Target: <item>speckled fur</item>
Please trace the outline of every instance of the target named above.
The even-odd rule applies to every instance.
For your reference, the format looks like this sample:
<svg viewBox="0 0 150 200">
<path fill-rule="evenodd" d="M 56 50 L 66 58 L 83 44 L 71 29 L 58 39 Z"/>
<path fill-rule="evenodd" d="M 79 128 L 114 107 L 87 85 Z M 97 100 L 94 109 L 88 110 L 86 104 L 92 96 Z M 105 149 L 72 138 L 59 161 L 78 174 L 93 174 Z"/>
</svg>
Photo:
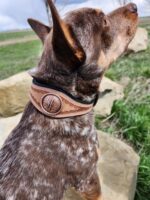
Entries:
<svg viewBox="0 0 150 200">
<path fill-rule="evenodd" d="M 96 152 L 97 138 L 95 129 L 92 122 L 93 118 L 92 114 L 88 114 L 87 116 L 81 117 L 57 120 L 52 120 L 42 115 L 29 103 L 20 123 L 8 138 L 0 154 L 1 158 L 0 162 L 1 166 L 0 177 L 3 177 L 0 182 L 1 183 L 0 192 L 1 196 L 5 199 L 47 199 L 54 200 L 61 199 L 64 190 L 69 186 L 73 186 L 78 189 L 81 187 L 82 183 L 86 176 L 90 176 L 96 169 L 97 154 Z M 91 168 L 89 171 L 89 165 Z"/>
<path fill-rule="evenodd" d="M 25 109 L 24 113 L 20 122 L 7 139 L 0 152 L 0 200 L 62 200 L 64 192 L 68 187 L 74 187 L 87 200 L 101 200 L 101 193 L 100 182 L 97 173 L 97 164 L 98 156 L 97 152 L 98 144 L 97 134 L 94 125 L 94 119 L 93 112 L 81 116 L 63 119 L 50 119 L 42 114 L 29 102 Z M 84 60 L 81 64 L 73 54 L 72 49 L 68 50 L 68 44 L 63 34 L 60 38 L 60 32 L 53 26 L 53 31 L 48 27 L 34 20 L 31 20 L 32 27 L 39 36 L 44 44 L 44 50 L 40 61 L 38 67 L 31 72 L 32 77 L 47 83 L 52 83 L 61 87 L 77 97 L 81 99 L 91 100 L 96 94 L 99 88 L 100 82 L 105 70 L 115 57 L 115 59 L 123 53 L 127 45 L 135 33 L 137 21 L 137 17 L 130 16 L 127 13 L 132 4 L 118 10 L 106 17 L 102 11 L 95 9 L 82 9 L 69 13 L 64 20 L 64 22 L 72 33 L 71 39 L 74 43 L 78 38 L 78 45 L 83 52 L 77 52 L 77 56 L 84 55 Z M 127 23 L 122 23 L 122 33 L 119 28 L 114 31 L 116 25 L 115 21 L 117 16 Z M 116 43 L 119 36 L 124 42 L 117 47 L 114 47 L 114 40 Z M 59 41 L 63 39 L 63 57 L 62 54 L 62 47 L 57 46 Z M 111 51 L 116 54 L 113 58 L 109 56 Z M 67 59 L 66 51 L 70 55 Z M 58 48 L 54 48 L 55 44 Z M 101 62 L 101 67 L 98 66 Z"/>
</svg>

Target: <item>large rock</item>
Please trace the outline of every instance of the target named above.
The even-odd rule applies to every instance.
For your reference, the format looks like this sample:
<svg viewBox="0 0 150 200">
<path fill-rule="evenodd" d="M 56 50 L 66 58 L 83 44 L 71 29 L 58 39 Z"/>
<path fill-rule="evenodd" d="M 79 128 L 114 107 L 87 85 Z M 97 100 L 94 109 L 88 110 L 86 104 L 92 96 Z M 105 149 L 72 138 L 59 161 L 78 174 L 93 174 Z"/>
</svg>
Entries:
<svg viewBox="0 0 150 200">
<path fill-rule="evenodd" d="M 101 155 L 99 160 L 98 169 L 100 176 L 104 200 L 133 200 L 135 192 L 137 176 L 139 161 L 139 156 L 135 153 L 131 147 L 117 139 L 105 133 L 99 132 L 100 151 L 100 155 Z M 6 138 L 14 127 L 16 126 L 20 119 L 21 115 L 17 115 L 17 116 L 11 118 L 5 119 L 1 119 L 0 122 L 0 146 L 1 146 Z M 81 200 L 81 197 L 72 189 L 67 191 L 65 195 L 64 200 Z"/>
<path fill-rule="evenodd" d="M 6 117 L 14 115 L 18 113 L 22 112 L 28 100 L 29 100 L 28 93 L 31 83 L 31 78 L 26 71 L 22 73 L 18 74 L 11 77 L 7 79 L 0 81 L 0 116 Z"/>
<path fill-rule="evenodd" d="M 138 169 L 139 161 L 139 156 L 135 153 L 131 147 L 117 139 L 105 133 L 99 132 L 100 151 L 100 155 L 101 155 L 99 160 L 98 169 L 100 176 L 103 196 L 104 200 L 133 200 L 134 198 L 136 187 Z M 64 200 L 81 200 L 81 197 L 72 189 L 68 190 L 64 198 Z"/>
<path fill-rule="evenodd" d="M 95 113 L 95 114 L 103 116 L 106 116 L 111 114 L 111 111 L 114 101 L 121 99 L 124 97 L 124 91 L 123 93 L 124 88 L 123 86 L 117 83 L 116 83 L 109 79 L 105 77 L 103 77 L 100 88 L 100 90 L 103 94 L 104 91 L 106 91 L 106 94 L 100 98 L 97 104 L 94 109 Z"/>
<path fill-rule="evenodd" d="M 136 53 L 137 52 L 142 51 L 147 49 L 148 45 L 148 33 L 146 29 L 142 28 L 139 27 L 137 30 L 136 34 L 134 38 L 130 44 L 129 44 L 128 48 L 128 52 L 132 52 L 131 51 Z"/>
<path fill-rule="evenodd" d="M 9 117 L 17 114 L 22 112 L 23 111 L 25 106 L 29 100 L 29 90 L 31 83 L 32 79 L 31 78 L 26 71 L 22 73 L 18 74 L 11 77 L 7 79 L 0 81 L 0 116 L 5 117 Z M 111 109 L 114 101 L 123 97 L 123 87 L 107 78 L 104 77 L 101 84 L 101 91 L 110 90 L 112 91 L 105 95 L 99 100 L 99 101 L 95 109 L 97 115 L 98 114 L 99 114 L 103 116 L 108 115 L 111 113 Z"/>
<path fill-rule="evenodd" d="M 0 119 L 0 148 L 10 133 L 13 129 L 19 122 L 22 115 L 23 114 L 19 114 L 13 117 L 5 118 Z"/>
<path fill-rule="evenodd" d="M 105 133 L 99 132 L 99 136 L 101 155 L 98 168 L 102 182 L 102 189 L 104 197 L 104 200 L 133 200 L 134 198 L 136 188 L 137 178 L 138 168 L 140 159 L 138 155 L 135 153 L 131 147 L 118 139 L 115 138 Z"/>
</svg>

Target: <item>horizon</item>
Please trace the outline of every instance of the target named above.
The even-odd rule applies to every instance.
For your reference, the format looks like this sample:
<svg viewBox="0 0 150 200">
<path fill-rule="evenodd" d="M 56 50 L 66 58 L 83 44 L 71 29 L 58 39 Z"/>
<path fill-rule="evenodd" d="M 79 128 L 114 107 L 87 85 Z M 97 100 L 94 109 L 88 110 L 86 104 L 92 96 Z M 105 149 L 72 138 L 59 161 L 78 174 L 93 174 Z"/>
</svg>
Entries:
<svg viewBox="0 0 150 200">
<path fill-rule="evenodd" d="M 13 5 L 11 0 L 0 1 L 0 32 L 3 32 L 17 30 L 21 30 L 30 28 L 27 22 L 27 18 L 34 18 L 44 23 L 48 24 L 48 20 L 46 10 L 44 5 L 43 0 L 13 0 Z M 61 10 L 61 14 L 62 16 L 69 11 L 83 7 L 92 7 L 101 8 L 106 14 L 118 7 L 119 7 L 118 1 L 116 0 L 105 0 L 105 2 L 101 0 L 57 0 L 56 7 L 57 5 L 58 10 Z M 150 5 L 146 7 L 146 0 L 135 0 L 131 1 L 137 4 L 139 12 L 139 16 L 142 17 L 150 16 Z M 66 2 L 64 7 L 64 1 Z"/>
</svg>

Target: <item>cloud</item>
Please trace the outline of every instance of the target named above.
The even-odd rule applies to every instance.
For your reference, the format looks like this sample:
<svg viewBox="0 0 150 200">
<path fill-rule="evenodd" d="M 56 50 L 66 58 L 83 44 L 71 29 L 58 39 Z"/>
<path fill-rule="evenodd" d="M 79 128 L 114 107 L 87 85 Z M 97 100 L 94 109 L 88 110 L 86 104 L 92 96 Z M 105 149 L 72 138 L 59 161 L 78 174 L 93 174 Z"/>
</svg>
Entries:
<svg viewBox="0 0 150 200">
<path fill-rule="evenodd" d="M 47 22 L 47 17 L 44 5 L 42 0 L 1 0 L 0 3 L 0 31 L 15 29 L 29 28 L 28 24 L 27 23 L 27 18 L 31 17 L 40 20 L 44 22 Z M 60 9 L 64 7 L 64 1 L 68 2 L 62 12 L 63 14 L 68 11 L 72 10 L 76 8 L 85 7 L 96 7 L 101 8 L 107 13 L 114 9 L 114 8 L 118 7 L 118 5 L 115 0 L 56 0 L 58 1 L 57 5 Z M 133 0 L 138 4 L 140 15 L 144 16 L 145 15 L 150 15 L 150 11 L 147 9 L 145 9 L 145 5 L 143 0 Z"/>
<path fill-rule="evenodd" d="M 14 27 L 20 27 L 21 28 L 17 22 L 12 18 L 8 17 L 10 16 L 5 16 L 1 15 L 3 16 L 0 15 L 0 27 L 1 31 L 4 31 L 10 29 L 14 29 Z"/>
<path fill-rule="evenodd" d="M 67 6 L 65 10 L 67 11 L 72 10 L 75 8 L 88 7 L 100 8 L 101 9 L 105 11 L 106 12 L 108 12 L 112 10 L 113 8 L 114 10 L 114 6 L 113 1 L 107 0 L 104 1 L 100 0 L 102 1 L 98 0 L 87 0 L 83 1 L 77 4 L 75 3 L 73 3 Z"/>
<path fill-rule="evenodd" d="M 106 13 L 107 13 L 118 7 L 119 5 L 117 0 L 81 0 L 83 1 L 77 0 L 71 0 L 71 1 L 70 5 L 66 6 L 66 11 L 73 10 L 74 8 L 87 7 L 95 7 L 100 8 Z M 144 0 L 132 0 L 132 2 L 136 3 L 138 7 L 140 16 L 147 16 L 149 15 L 150 17 L 150 10 L 146 10 L 146 6 L 144 5 L 146 5 Z M 79 2 L 81 3 L 76 3 Z"/>
<path fill-rule="evenodd" d="M 43 0 L 6 0 L 4 1 L 0 1 L 0 31 L 15 29 L 29 28 L 28 24 L 27 23 L 27 18 L 32 17 L 32 18 L 41 19 L 45 21 L 46 21 L 47 17 L 44 5 L 42 1 Z"/>
</svg>

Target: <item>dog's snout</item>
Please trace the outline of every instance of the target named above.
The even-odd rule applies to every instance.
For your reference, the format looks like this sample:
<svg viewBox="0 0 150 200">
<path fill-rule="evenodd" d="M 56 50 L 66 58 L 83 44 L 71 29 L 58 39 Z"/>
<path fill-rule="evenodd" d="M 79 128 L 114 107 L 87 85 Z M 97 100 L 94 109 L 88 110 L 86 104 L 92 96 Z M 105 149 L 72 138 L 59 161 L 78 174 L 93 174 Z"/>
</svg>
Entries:
<svg viewBox="0 0 150 200">
<path fill-rule="evenodd" d="M 138 11 L 137 5 L 134 3 L 132 3 L 128 5 L 128 8 L 131 13 L 137 13 Z"/>
</svg>

